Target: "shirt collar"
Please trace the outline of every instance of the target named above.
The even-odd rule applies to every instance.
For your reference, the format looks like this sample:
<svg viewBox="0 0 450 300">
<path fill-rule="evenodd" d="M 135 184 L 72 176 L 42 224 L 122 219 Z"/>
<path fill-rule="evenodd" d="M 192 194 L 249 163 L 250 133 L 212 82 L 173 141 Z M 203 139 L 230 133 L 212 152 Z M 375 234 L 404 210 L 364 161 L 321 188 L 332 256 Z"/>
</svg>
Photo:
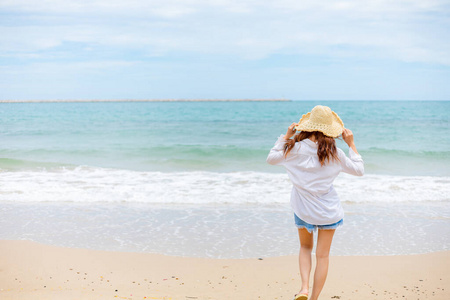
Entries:
<svg viewBox="0 0 450 300">
<path fill-rule="evenodd" d="M 301 140 L 310 146 L 313 147 L 317 147 L 317 143 L 312 141 L 313 140 L 311 140 L 307 138 L 303 140 Z"/>
</svg>

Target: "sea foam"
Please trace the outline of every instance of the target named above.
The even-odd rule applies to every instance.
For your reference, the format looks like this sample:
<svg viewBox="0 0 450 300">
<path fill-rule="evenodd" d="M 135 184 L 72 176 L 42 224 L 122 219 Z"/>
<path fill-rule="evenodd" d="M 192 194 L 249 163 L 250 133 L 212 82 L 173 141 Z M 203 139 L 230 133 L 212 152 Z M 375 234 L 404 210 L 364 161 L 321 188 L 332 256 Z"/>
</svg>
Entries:
<svg viewBox="0 0 450 300">
<path fill-rule="evenodd" d="M 286 174 L 257 172 L 236 172 L 224 173 L 199 171 L 189 172 L 146 172 L 82 166 L 74 168 L 58 168 L 44 170 L 0 172 L 0 201 L 27 202 L 116 202 L 156 203 L 167 204 L 272 204 L 289 203 L 291 184 Z M 406 176 L 395 176 L 366 174 L 362 177 L 355 177 L 342 173 L 335 181 L 335 187 L 342 201 L 358 203 L 397 202 L 450 201 L 450 177 Z"/>
</svg>

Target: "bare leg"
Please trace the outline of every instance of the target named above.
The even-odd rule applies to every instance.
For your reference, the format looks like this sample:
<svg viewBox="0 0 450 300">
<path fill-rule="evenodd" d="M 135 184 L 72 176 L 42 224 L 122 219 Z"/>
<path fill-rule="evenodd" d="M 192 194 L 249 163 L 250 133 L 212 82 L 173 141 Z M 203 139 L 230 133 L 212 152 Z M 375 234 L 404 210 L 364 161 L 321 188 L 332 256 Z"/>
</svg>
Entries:
<svg viewBox="0 0 450 300">
<path fill-rule="evenodd" d="M 321 291 L 322 291 L 327 275 L 328 271 L 329 259 L 329 254 L 332 241 L 335 230 L 322 230 L 318 229 L 318 238 L 316 252 L 316 267 L 314 275 L 314 283 L 310 300 L 317 300 Z"/>
<path fill-rule="evenodd" d="M 314 243 L 313 234 L 308 232 L 305 228 L 299 228 L 298 230 L 300 243 L 299 262 L 300 273 L 301 277 L 302 285 L 301 289 L 299 293 L 308 293 L 309 287 L 309 281 L 311 269 L 311 255 Z"/>
</svg>

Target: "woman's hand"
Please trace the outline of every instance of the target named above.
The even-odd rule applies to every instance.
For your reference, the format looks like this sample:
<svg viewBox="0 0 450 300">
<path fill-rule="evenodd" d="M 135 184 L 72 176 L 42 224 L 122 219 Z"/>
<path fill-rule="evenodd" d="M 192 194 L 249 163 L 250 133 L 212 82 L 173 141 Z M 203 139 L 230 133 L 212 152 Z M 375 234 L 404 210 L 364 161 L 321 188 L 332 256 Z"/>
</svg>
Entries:
<svg viewBox="0 0 450 300">
<path fill-rule="evenodd" d="M 350 129 L 344 128 L 343 133 L 342 131 L 342 136 L 345 141 L 350 148 L 351 144 L 354 144 L 354 139 L 352 131 Z"/>
<path fill-rule="evenodd" d="M 346 142 L 349 147 L 353 149 L 355 153 L 358 153 L 356 149 L 356 147 L 354 143 L 354 137 L 352 132 L 350 129 L 344 128 L 343 132 L 342 133 L 343 140 Z"/>
<path fill-rule="evenodd" d="M 299 123 L 292 123 L 288 128 L 286 135 L 284 137 L 285 140 L 289 140 L 294 134 L 295 136 L 296 131 L 295 126 L 299 125 L 297 124 Z"/>
</svg>

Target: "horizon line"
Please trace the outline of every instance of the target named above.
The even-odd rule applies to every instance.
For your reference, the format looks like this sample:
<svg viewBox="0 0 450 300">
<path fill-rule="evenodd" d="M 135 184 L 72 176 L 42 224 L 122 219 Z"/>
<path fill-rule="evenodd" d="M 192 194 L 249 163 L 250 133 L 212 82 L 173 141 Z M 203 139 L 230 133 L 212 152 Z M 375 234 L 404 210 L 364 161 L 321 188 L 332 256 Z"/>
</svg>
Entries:
<svg viewBox="0 0 450 300">
<path fill-rule="evenodd" d="M 59 103 L 82 102 L 288 102 L 293 100 L 281 98 L 274 98 L 272 99 L 60 99 L 38 100 L 0 100 L 0 103 Z"/>
<path fill-rule="evenodd" d="M 172 99 L 168 98 L 169 99 L 51 99 L 45 100 L 41 99 L 21 100 L 14 100 L 10 99 L 4 100 L 0 100 L 0 103 L 81 103 L 104 102 L 284 102 L 317 101 L 450 101 L 449 99 L 297 99 L 275 98 L 254 98 L 256 99 L 249 98 L 211 99 L 206 98 L 204 99 L 185 99 L 181 98 L 177 99 L 176 98 Z"/>
</svg>

